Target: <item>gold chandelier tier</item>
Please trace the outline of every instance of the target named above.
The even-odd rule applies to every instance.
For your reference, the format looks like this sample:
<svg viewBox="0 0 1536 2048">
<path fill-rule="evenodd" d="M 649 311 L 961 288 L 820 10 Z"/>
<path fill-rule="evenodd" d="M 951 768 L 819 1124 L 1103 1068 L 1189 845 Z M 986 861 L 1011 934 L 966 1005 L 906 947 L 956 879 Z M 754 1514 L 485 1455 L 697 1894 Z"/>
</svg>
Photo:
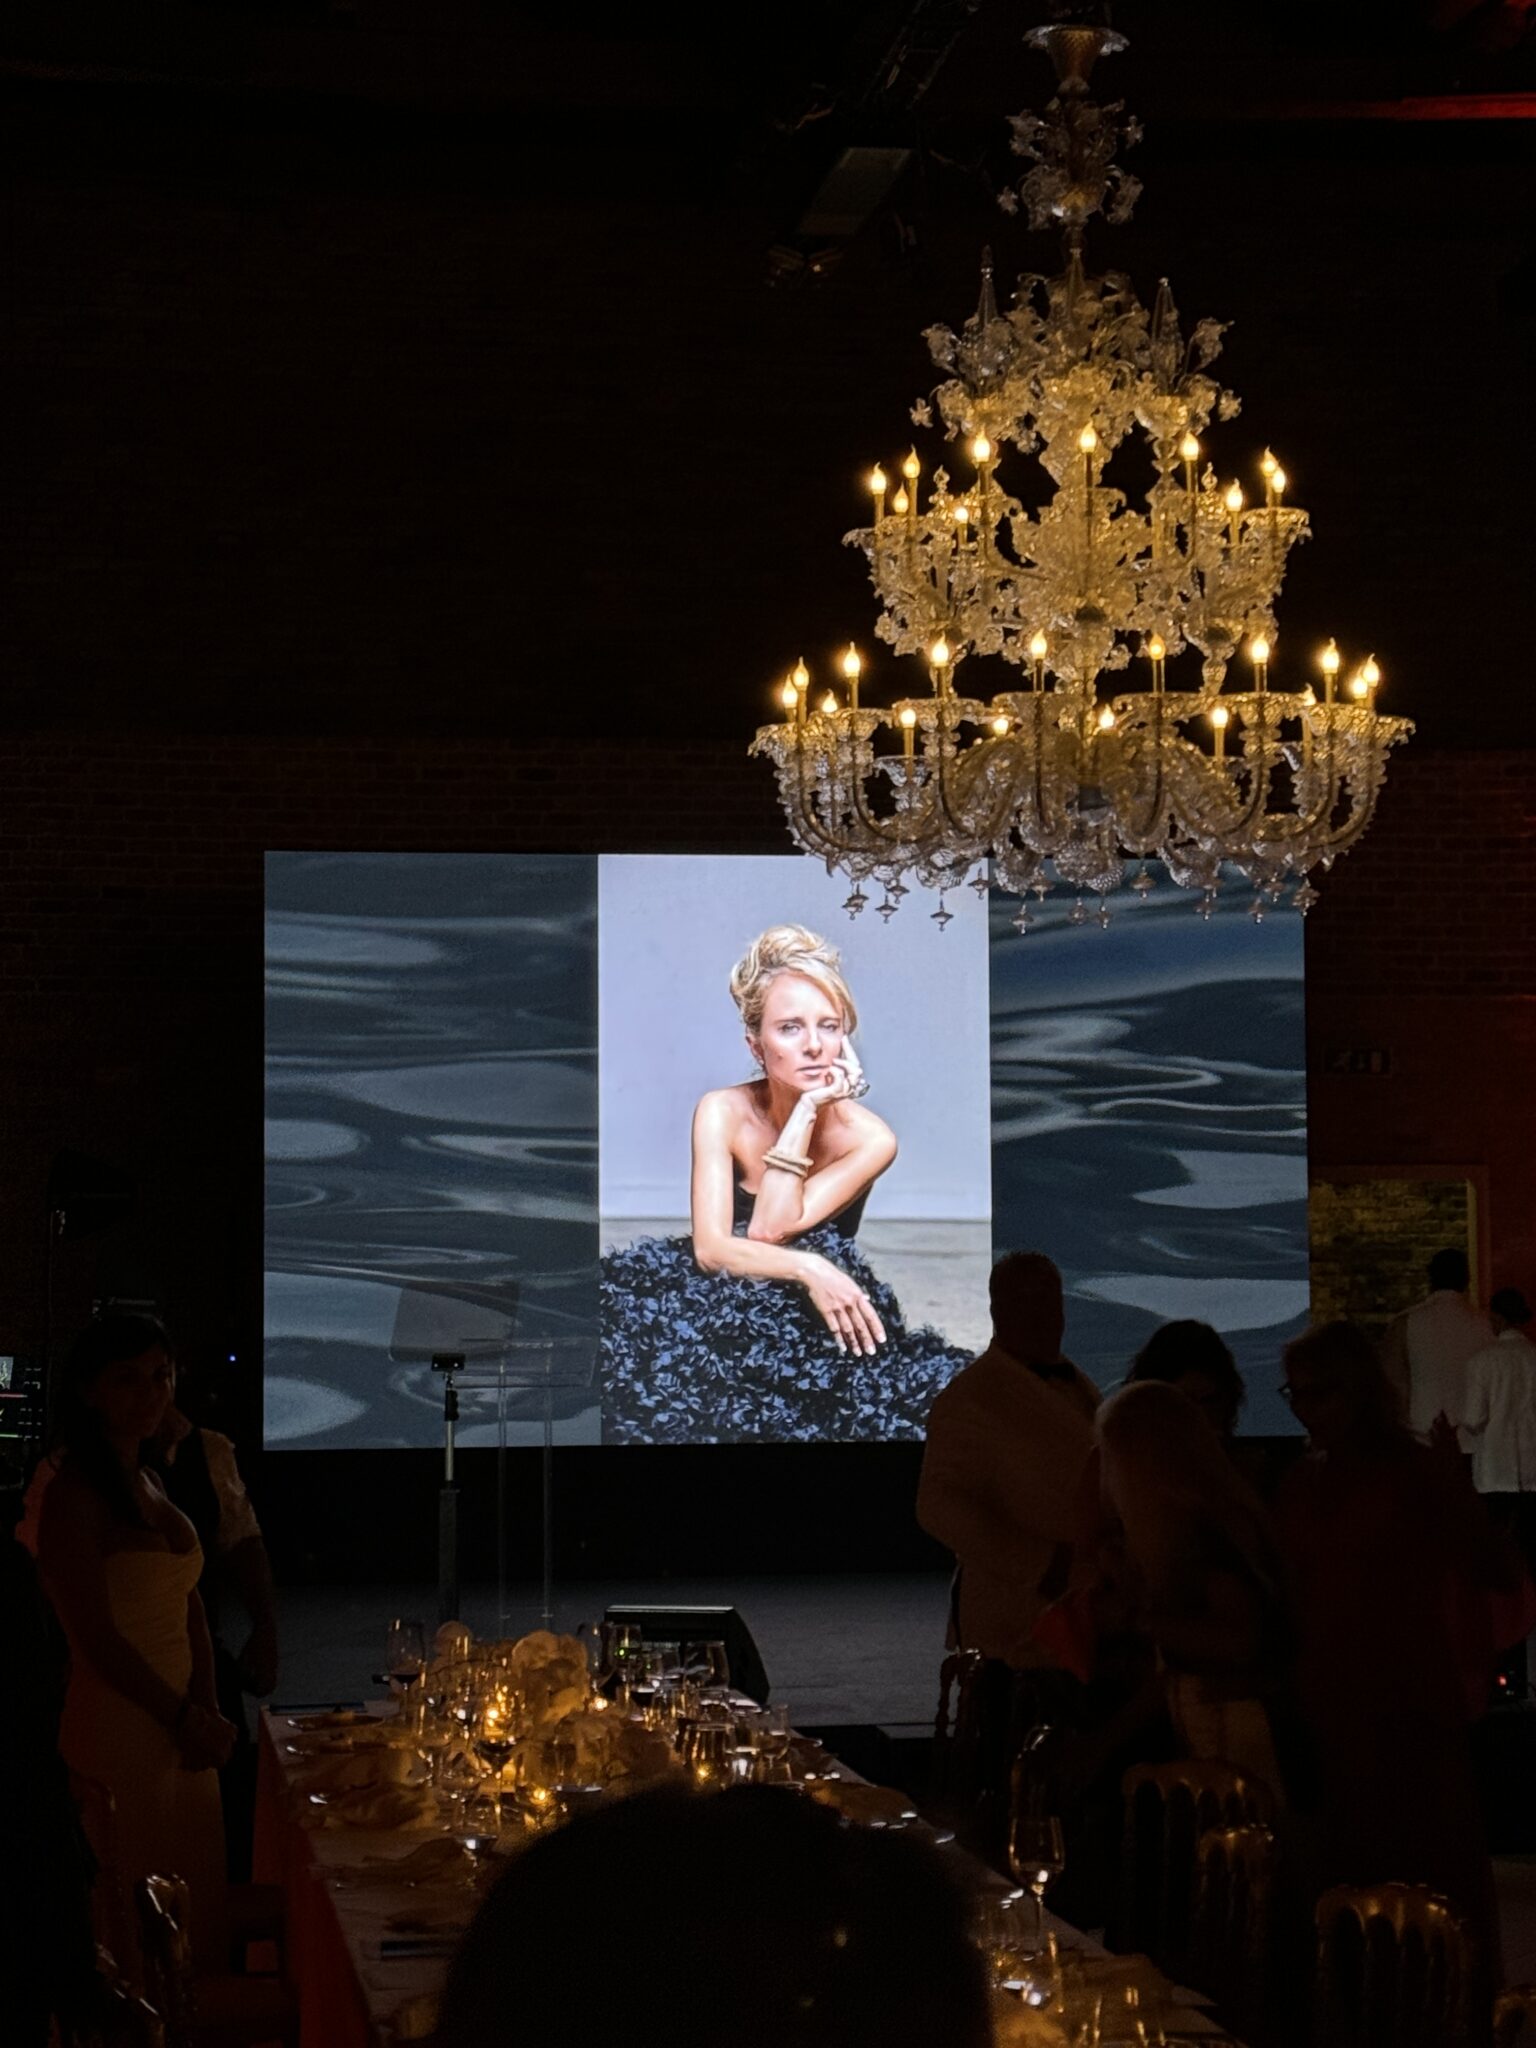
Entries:
<svg viewBox="0 0 1536 2048">
<path fill-rule="evenodd" d="M 1089 277 L 1081 256 L 1090 217 L 1124 220 L 1138 189 L 1113 160 L 1135 126 L 1086 96 L 1093 58 L 1122 44 L 1110 30 L 1054 27 L 1032 34 L 1057 62 L 1058 93 L 1042 117 L 1014 117 L 1014 149 L 1033 164 L 1013 194 L 1034 227 L 1059 226 L 1066 254 L 1059 276 L 1022 278 L 1011 309 L 999 311 L 987 257 L 978 307 L 959 333 L 937 326 L 925 336 L 945 381 L 913 410 L 919 427 L 942 426 L 956 474 L 909 453 L 894 475 L 872 471 L 873 523 L 846 537 L 864 553 L 881 607 L 876 636 L 925 671 L 923 686 L 885 706 L 859 700 L 865 665 L 851 644 L 832 687 L 819 694 L 802 660 L 781 687 L 782 720 L 758 731 L 752 750 L 772 759 L 789 828 L 799 847 L 851 877 L 850 912 L 864 909 L 873 882 L 889 918 L 912 880 L 942 892 L 967 881 L 1023 896 L 1063 884 L 1077 896 L 1069 922 L 1108 921 L 1107 899 L 1135 861 L 1138 894 L 1154 886 L 1145 863 L 1155 860 L 1210 913 L 1224 864 L 1254 883 L 1254 915 L 1286 896 L 1303 913 L 1317 897 L 1310 878 L 1360 838 L 1372 818 L 1389 752 L 1413 727 L 1376 709 L 1382 671 L 1370 656 L 1348 676 L 1331 640 L 1311 680 L 1284 686 L 1275 675 L 1276 601 L 1291 548 L 1308 536 L 1307 513 L 1287 500 L 1285 472 L 1266 449 L 1251 496 L 1212 468 L 1202 438 L 1239 406 L 1208 374 L 1222 329 L 1202 320 L 1186 342 L 1166 282 L 1147 311 L 1121 276 Z M 992 669 L 993 696 L 962 685 L 965 664 Z"/>
</svg>

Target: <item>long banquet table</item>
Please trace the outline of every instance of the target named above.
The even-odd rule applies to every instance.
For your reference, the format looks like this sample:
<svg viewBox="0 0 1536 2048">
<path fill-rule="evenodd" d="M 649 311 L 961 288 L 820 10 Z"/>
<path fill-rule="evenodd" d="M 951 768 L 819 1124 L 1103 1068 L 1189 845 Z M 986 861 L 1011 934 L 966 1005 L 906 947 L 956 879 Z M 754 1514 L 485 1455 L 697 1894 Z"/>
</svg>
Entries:
<svg viewBox="0 0 1536 2048">
<path fill-rule="evenodd" d="M 257 1880 L 282 1885 L 287 1905 L 287 1967 L 300 2001 L 300 2048 L 389 2048 L 430 2035 L 436 1998 L 456 1933 L 472 1915 L 476 1901 L 467 1862 L 443 1831 L 426 1797 L 399 1786 L 349 1795 L 364 1817 L 347 1819 L 348 1795 L 336 1799 L 323 1789 L 328 1762 L 345 1755 L 345 1730 L 327 1731 L 327 1716 L 269 1708 L 261 1714 L 254 1869 Z M 897 1818 L 906 1802 L 820 1753 L 813 1758 L 822 1796 L 855 1819 Z M 1218 2044 L 1229 2037 L 1184 1993 L 1171 1994 L 1165 2022 L 1169 2038 Z M 1031 2043 L 1051 2038 L 1016 1999 L 998 1993 L 997 2042 Z M 1117 1965 L 1100 1945 L 1048 1912 L 1045 1919 L 1063 1952 L 1083 1956 L 1086 1966 L 1113 1972 Z M 1003 1891 L 1005 1881 L 953 1844 L 968 1889 Z M 369 1708 L 373 1738 L 389 1704 Z"/>
</svg>

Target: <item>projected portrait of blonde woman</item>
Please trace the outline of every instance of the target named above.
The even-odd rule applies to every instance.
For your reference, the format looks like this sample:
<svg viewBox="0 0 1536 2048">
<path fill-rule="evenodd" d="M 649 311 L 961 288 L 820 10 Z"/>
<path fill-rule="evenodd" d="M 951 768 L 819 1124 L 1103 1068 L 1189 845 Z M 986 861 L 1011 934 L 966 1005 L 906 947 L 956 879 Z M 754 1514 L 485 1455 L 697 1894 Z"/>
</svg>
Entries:
<svg viewBox="0 0 1536 2048">
<path fill-rule="evenodd" d="M 618 1442 L 845 1441 L 918 1436 L 935 1394 L 972 1353 L 966 1338 L 907 1318 L 895 1288 L 860 1242 L 861 1224 L 879 1191 L 889 1215 L 903 1208 L 901 1108 L 861 1059 L 860 1007 L 848 964 L 823 931 L 787 918 L 757 929 L 731 960 L 721 959 L 710 989 L 673 985 L 671 999 L 684 1023 L 700 1003 L 731 1007 L 740 1036 L 745 1078 L 719 1081 L 705 1073 L 688 1115 L 687 1229 L 673 1234 L 640 1231 L 604 1252 L 601 1315 L 605 1440 Z M 970 1206 L 984 1207 L 971 1159 Z M 903 1233 L 909 1241 L 922 1227 L 909 1213 Z M 604 1158 L 624 1149 L 605 1132 Z M 943 1047 L 935 1032 L 930 1059 L 939 1066 Z M 973 1235 L 984 1260 L 985 1218 Z M 907 1208 L 924 1200 L 913 1186 L 904 1193 Z M 921 1034 L 928 1026 L 909 1015 L 905 1027 Z"/>
</svg>

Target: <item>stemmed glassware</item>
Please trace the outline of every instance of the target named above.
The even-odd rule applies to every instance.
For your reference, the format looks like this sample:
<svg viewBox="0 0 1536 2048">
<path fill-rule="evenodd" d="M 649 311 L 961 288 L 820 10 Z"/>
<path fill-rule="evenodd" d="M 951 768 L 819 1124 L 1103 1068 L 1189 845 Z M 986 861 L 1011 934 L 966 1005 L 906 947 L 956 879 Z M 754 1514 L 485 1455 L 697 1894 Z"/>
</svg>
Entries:
<svg viewBox="0 0 1536 2048">
<path fill-rule="evenodd" d="M 1044 1896 L 1049 1883 L 1065 1869 L 1065 1852 L 1061 1822 L 1056 1816 L 1016 1810 L 1011 1818 L 1009 1834 L 1009 1865 L 1016 1882 L 1029 1891 L 1035 1902 L 1035 1945 L 1037 1953 L 1044 1948 Z"/>
<path fill-rule="evenodd" d="M 392 1690 L 401 1703 L 401 1716 L 407 1715 L 411 1689 L 420 1682 L 427 1667 L 425 1627 L 420 1620 L 396 1618 L 389 1623 L 386 1640 L 385 1670 Z"/>
</svg>

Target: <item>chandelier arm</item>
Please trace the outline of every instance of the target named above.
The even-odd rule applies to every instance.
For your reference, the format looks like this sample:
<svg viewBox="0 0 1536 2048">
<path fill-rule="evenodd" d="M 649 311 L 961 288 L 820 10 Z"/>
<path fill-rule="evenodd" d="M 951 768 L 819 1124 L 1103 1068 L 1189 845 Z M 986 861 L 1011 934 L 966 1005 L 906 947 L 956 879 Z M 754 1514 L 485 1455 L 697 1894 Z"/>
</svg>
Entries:
<svg viewBox="0 0 1536 2048">
<path fill-rule="evenodd" d="M 804 736 L 797 731 L 794 742 L 800 789 L 800 799 L 796 813 L 798 831 L 813 839 L 818 856 L 836 865 L 852 857 L 867 856 L 872 849 L 859 846 L 856 841 L 841 839 L 822 815 L 806 776 Z"/>
</svg>

